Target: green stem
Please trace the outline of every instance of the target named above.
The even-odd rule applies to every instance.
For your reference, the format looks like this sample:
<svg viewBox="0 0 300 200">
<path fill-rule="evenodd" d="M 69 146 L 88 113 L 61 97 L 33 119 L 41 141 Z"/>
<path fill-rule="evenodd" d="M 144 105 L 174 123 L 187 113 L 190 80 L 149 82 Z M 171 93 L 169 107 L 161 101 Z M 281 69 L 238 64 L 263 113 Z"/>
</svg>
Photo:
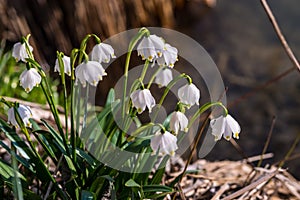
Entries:
<svg viewBox="0 0 300 200">
<path fill-rule="evenodd" d="M 127 139 L 128 142 L 133 140 L 137 135 L 146 130 L 153 127 L 154 126 L 158 125 L 156 124 L 155 124 L 151 122 L 149 123 L 144 125 L 135 130 Z"/>
<path fill-rule="evenodd" d="M 228 113 L 228 112 L 227 108 L 221 103 L 223 102 L 213 102 L 215 103 L 208 102 L 210 103 L 207 103 L 201 106 L 198 110 L 189 121 L 187 128 L 189 129 L 191 126 L 200 115 L 207 110 L 213 106 L 220 106 L 222 107 L 224 111 L 224 113 L 225 117 Z"/>
<path fill-rule="evenodd" d="M 71 120 L 70 129 L 70 139 L 72 147 L 72 154 L 73 162 L 76 163 L 76 151 L 74 148 L 76 144 L 75 126 L 74 121 L 74 95 L 75 75 L 75 65 L 76 59 L 78 55 L 79 50 L 77 49 L 73 49 L 71 53 L 70 59 L 71 63 L 71 80 L 70 99 L 70 122 Z"/>
<path fill-rule="evenodd" d="M 141 74 L 140 79 L 142 83 L 143 81 L 145 76 L 148 68 L 149 66 L 149 61 L 148 58 L 145 62 L 142 73 Z"/>
<path fill-rule="evenodd" d="M 156 76 L 163 68 L 164 67 L 158 67 L 158 68 L 152 76 L 148 84 L 147 89 L 151 89 L 150 88 Z"/>
<path fill-rule="evenodd" d="M 83 120 L 82 129 L 84 129 L 86 125 L 87 117 L 87 109 L 88 103 L 89 91 L 89 87 L 91 86 L 87 85 L 86 90 L 85 96 L 84 111 L 84 116 Z"/>
<path fill-rule="evenodd" d="M 68 111 L 67 94 L 67 90 L 66 86 L 65 77 L 64 68 L 65 68 L 62 58 L 64 55 L 61 53 L 57 52 L 57 57 L 60 69 L 61 83 L 62 81 L 63 89 L 64 104 L 65 118 L 65 137 L 67 140 L 68 136 Z"/>
<path fill-rule="evenodd" d="M 44 93 L 49 106 L 52 113 L 58 129 L 59 131 L 60 136 L 62 137 L 63 141 L 67 154 L 69 154 L 68 147 L 64 133 L 62 127 L 59 117 L 58 112 L 54 103 L 52 94 L 48 94 L 48 92 L 45 87 L 43 83 L 41 83 L 41 87 Z M 46 87 L 48 86 L 49 88 L 49 85 L 47 85 L 47 81 L 45 79 L 47 78 L 43 78 L 44 82 L 46 82 Z"/>
<path fill-rule="evenodd" d="M 143 36 L 146 34 L 149 34 L 149 30 L 145 28 L 141 28 L 136 36 L 131 40 L 129 44 L 128 51 L 125 63 L 124 76 L 123 96 L 122 101 L 122 117 L 124 120 L 126 109 L 126 100 L 127 92 L 128 76 L 129 66 L 132 50 L 133 52 L 133 49 L 137 43 L 141 38 Z"/>
<path fill-rule="evenodd" d="M 160 108 L 170 90 L 179 80 L 184 78 L 188 79 L 189 77 L 189 76 L 183 73 L 184 74 L 181 74 L 175 78 L 169 83 L 165 89 L 163 94 L 158 104 L 158 108 L 157 108 L 153 118 L 153 120 L 154 122 L 156 118 L 159 110 L 160 110 Z"/>
</svg>

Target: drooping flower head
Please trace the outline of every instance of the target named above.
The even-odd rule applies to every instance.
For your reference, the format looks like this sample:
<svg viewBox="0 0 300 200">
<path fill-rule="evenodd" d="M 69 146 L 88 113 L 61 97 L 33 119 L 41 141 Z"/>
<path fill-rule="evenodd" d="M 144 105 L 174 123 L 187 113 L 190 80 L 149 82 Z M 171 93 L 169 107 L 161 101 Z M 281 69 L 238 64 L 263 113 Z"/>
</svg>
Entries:
<svg viewBox="0 0 300 200">
<path fill-rule="evenodd" d="M 226 140 L 230 140 L 232 136 L 232 132 L 234 138 L 239 139 L 239 134 L 241 130 L 241 129 L 238 123 L 231 115 L 227 114 L 227 115 L 225 118 L 223 115 L 215 119 L 212 119 L 210 123 L 210 127 L 212 128 L 212 133 L 215 137 L 215 139 L 216 141 L 221 139 L 222 135 Z"/>
<path fill-rule="evenodd" d="M 27 69 L 22 72 L 20 76 L 20 85 L 24 88 L 26 92 L 30 92 L 33 88 L 34 87 L 39 85 L 41 81 L 41 77 L 40 75 L 35 68 L 30 68 L 29 70 Z"/>
<path fill-rule="evenodd" d="M 163 39 L 155 35 L 149 35 L 151 36 L 146 36 L 142 39 L 137 48 L 138 54 L 139 55 L 141 56 L 143 60 L 147 59 L 151 62 L 155 59 L 162 56 L 162 54 L 164 47 L 164 43 Z"/>
<path fill-rule="evenodd" d="M 177 135 L 180 132 L 178 131 L 182 131 L 187 132 L 188 130 L 188 120 L 184 113 L 183 113 L 179 111 L 175 111 L 171 114 L 170 123 L 170 130 Z"/>
<path fill-rule="evenodd" d="M 164 46 L 163 53 L 162 51 L 162 56 L 156 59 L 157 62 L 159 66 L 167 66 L 171 68 L 173 68 L 175 63 L 178 59 L 178 52 L 177 48 L 173 47 L 170 45 L 166 43 Z"/>
<path fill-rule="evenodd" d="M 155 154 L 158 150 L 159 154 L 165 155 L 166 154 L 173 156 L 178 148 L 177 143 L 177 137 L 170 133 L 171 132 L 165 131 L 163 134 L 159 129 L 151 139 L 150 144 L 151 147 Z"/>
<path fill-rule="evenodd" d="M 62 58 L 63 63 L 64 67 L 64 73 L 68 75 L 69 76 L 71 76 L 71 68 L 70 57 L 64 55 Z M 55 64 L 54 72 L 59 72 L 60 74 L 60 68 L 59 63 L 57 58 Z"/>
<path fill-rule="evenodd" d="M 32 125 L 29 120 L 31 117 L 32 119 L 32 112 L 29 106 L 19 105 L 19 108 L 18 106 L 17 110 L 19 114 L 21 119 L 25 125 L 25 126 L 29 127 L 33 126 Z M 15 112 L 13 107 L 11 107 L 8 111 L 8 122 L 17 128 L 18 126 L 17 120 L 16 120 L 15 116 Z"/>
<path fill-rule="evenodd" d="M 107 63 L 109 62 L 111 58 L 116 58 L 116 56 L 114 54 L 114 50 L 111 45 L 103 43 L 101 43 L 96 45 L 95 45 L 92 50 L 90 54 L 90 57 L 92 61 L 96 61 L 100 63 L 105 62 L 103 63 Z"/>
<path fill-rule="evenodd" d="M 155 78 L 155 82 L 160 88 L 162 87 L 166 87 L 169 83 L 173 79 L 172 72 L 170 69 L 166 68 L 167 69 L 163 69 L 159 71 Z"/>
<path fill-rule="evenodd" d="M 26 46 L 25 43 L 17 42 L 19 43 L 14 44 L 12 52 L 12 57 L 13 57 L 18 61 L 20 60 L 24 62 L 28 62 L 26 60 L 26 58 L 29 58 L 29 56 L 26 50 Z M 31 53 L 33 50 L 33 49 L 29 44 L 29 49 Z"/>
<path fill-rule="evenodd" d="M 98 82 L 103 79 L 102 78 L 102 77 L 107 75 L 107 74 L 102 66 L 99 62 L 93 61 L 86 61 L 88 62 L 84 62 L 78 65 L 75 70 L 76 80 L 76 84 L 78 83 L 78 79 L 80 81 L 83 87 L 85 87 L 87 81 L 90 85 L 94 86 L 97 86 Z"/>
<path fill-rule="evenodd" d="M 149 89 L 139 89 L 135 91 L 130 95 L 130 96 L 132 103 L 132 104 L 137 110 L 139 114 L 143 112 L 146 108 L 147 107 L 150 113 L 152 110 L 152 108 L 156 105 L 155 100 L 151 93 Z"/>
<path fill-rule="evenodd" d="M 192 83 L 190 83 L 185 85 L 180 88 L 179 88 L 178 92 L 178 96 L 181 102 L 190 106 L 193 106 L 194 104 L 199 105 L 200 94 L 200 90 Z"/>
</svg>

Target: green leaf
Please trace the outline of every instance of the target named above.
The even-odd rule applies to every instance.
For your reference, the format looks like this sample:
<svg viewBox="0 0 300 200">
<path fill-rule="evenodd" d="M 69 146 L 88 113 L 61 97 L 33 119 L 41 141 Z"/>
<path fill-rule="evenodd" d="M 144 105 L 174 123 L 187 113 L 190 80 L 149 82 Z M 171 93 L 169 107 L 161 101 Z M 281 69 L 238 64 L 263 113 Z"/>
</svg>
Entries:
<svg viewBox="0 0 300 200">
<path fill-rule="evenodd" d="M 145 193 L 148 192 L 173 192 L 173 188 L 167 186 L 161 185 L 146 185 L 142 187 L 144 188 L 143 189 Z"/>
<path fill-rule="evenodd" d="M 0 173 L 5 180 L 8 181 L 13 177 L 14 177 L 14 169 L 3 161 L 4 160 L 0 159 Z M 18 173 L 18 177 L 25 181 L 26 181 L 26 179 L 21 173 L 17 172 Z"/>
<path fill-rule="evenodd" d="M 106 101 L 105 107 L 106 107 L 112 104 L 115 100 L 115 92 L 113 88 L 111 88 L 108 94 Z"/>
<path fill-rule="evenodd" d="M 50 156 L 52 160 L 56 161 L 58 160 L 55 155 L 51 147 L 52 145 L 49 144 L 52 142 L 48 142 L 44 135 L 42 134 L 35 134 L 38 132 L 33 132 L 34 135 L 42 146 L 46 152 L 48 156 Z"/>
<path fill-rule="evenodd" d="M 96 198 L 95 194 L 86 190 L 83 190 L 81 193 L 81 200 L 91 200 L 96 199 Z"/>
<path fill-rule="evenodd" d="M 129 179 L 125 184 L 126 187 L 136 187 L 141 188 L 141 186 L 132 179 Z"/>
<path fill-rule="evenodd" d="M 29 147 L 24 141 L 24 140 L 19 137 L 15 130 L 12 129 L 6 122 L 1 119 L 0 120 L 0 130 L 2 130 L 6 136 L 18 150 L 22 156 L 29 159 L 29 158 L 34 157 L 34 155 L 32 151 Z"/>
<path fill-rule="evenodd" d="M 157 184 L 161 183 L 162 179 L 163 176 L 165 172 L 165 168 L 166 164 L 169 159 L 169 156 L 165 156 L 161 162 L 158 168 L 158 169 L 153 176 L 151 184 Z"/>
<path fill-rule="evenodd" d="M 169 128 L 170 121 L 172 114 L 173 113 L 169 114 L 165 120 L 164 119 L 163 125 L 166 129 L 170 129 Z"/>
<path fill-rule="evenodd" d="M 89 155 L 84 151 L 78 148 L 76 150 L 77 155 L 78 155 L 82 158 L 88 163 L 90 167 L 95 168 L 98 162 L 98 161 L 93 158 L 93 157 Z"/>
<path fill-rule="evenodd" d="M 12 157 L 12 164 L 14 172 L 13 183 L 13 190 L 15 199 L 19 200 L 23 200 L 23 194 L 22 185 L 19 177 L 19 173 L 17 165 L 18 165 L 17 162 L 16 155 L 15 157 L 15 153 L 14 151 L 16 151 L 14 147 L 13 146 L 13 153 L 10 155 L 12 155 L 11 159 Z"/>
<path fill-rule="evenodd" d="M 16 155 L 16 159 L 25 167 L 31 171 L 33 173 L 35 173 L 35 170 L 34 170 L 32 165 L 27 160 L 23 158 L 18 155 Z M 0 140 L 0 145 L 10 154 L 12 154 L 11 149 L 11 148 L 6 145 L 6 144 L 1 141 Z"/>
<path fill-rule="evenodd" d="M 67 164 L 73 175 L 74 175 L 78 174 L 76 173 L 76 169 L 75 166 L 74 166 L 72 161 L 71 158 L 65 155 L 64 154 L 64 158 L 66 159 Z"/>
</svg>

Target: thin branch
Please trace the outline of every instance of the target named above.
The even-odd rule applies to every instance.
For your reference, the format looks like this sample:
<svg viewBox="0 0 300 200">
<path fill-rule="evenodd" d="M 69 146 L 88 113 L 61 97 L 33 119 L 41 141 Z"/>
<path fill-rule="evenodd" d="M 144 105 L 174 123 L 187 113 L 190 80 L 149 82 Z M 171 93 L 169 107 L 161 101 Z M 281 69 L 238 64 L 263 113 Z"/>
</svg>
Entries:
<svg viewBox="0 0 300 200">
<path fill-rule="evenodd" d="M 272 135 L 275 124 L 276 119 L 275 115 L 272 120 L 271 128 L 270 128 L 267 139 L 264 146 L 261 156 L 261 159 L 259 161 L 257 165 L 257 167 L 260 167 L 262 163 L 263 159 L 263 155 L 266 153 L 267 149 L 267 146 L 268 148 Z"/>
<path fill-rule="evenodd" d="M 278 37 L 286 52 L 291 61 L 297 68 L 300 73 L 300 65 L 298 61 L 293 52 L 289 46 L 283 34 L 282 33 L 280 28 L 269 6 L 267 2 L 267 0 L 261 0 L 261 2 L 271 22 Z"/>
</svg>

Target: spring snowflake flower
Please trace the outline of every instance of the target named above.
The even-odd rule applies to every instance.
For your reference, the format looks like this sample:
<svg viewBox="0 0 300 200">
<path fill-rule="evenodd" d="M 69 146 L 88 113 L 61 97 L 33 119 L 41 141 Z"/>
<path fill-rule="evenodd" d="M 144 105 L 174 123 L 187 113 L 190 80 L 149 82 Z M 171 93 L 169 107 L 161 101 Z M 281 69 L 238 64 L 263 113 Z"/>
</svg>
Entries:
<svg viewBox="0 0 300 200">
<path fill-rule="evenodd" d="M 190 106 L 193 106 L 194 104 L 199 105 L 200 94 L 200 90 L 192 83 L 188 84 L 187 84 L 180 88 L 179 88 L 178 92 L 178 96 L 181 102 Z"/>
<path fill-rule="evenodd" d="M 158 150 L 159 152 L 159 153 L 163 155 L 167 154 L 171 156 L 173 156 L 178 148 L 177 143 L 177 137 L 170 133 L 171 132 L 165 131 L 163 134 L 159 129 L 151 139 L 150 144 L 151 147 L 155 154 Z"/>
<path fill-rule="evenodd" d="M 18 61 L 20 60 L 24 62 L 28 62 L 26 60 L 26 58 L 29 58 L 29 56 L 26 50 L 26 46 L 25 43 L 17 42 L 19 43 L 14 44 L 12 52 L 12 57 L 13 57 Z M 29 45 L 30 52 L 34 51 L 33 50 L 33 48 Z"/>
<path fill-rule="evenodd" d="M 138 54 L 139 56 L 140 54 L 143 60 L 147 59 L 151 62 L 156 58 L 161 57 L 164 47 L 164 43 L 163 39 L 155 35 L 151 35 L 149 36 L 143 37 L 137 48 Z"/>
<path fill-rule="evenodd" d="M 170 46 L 172 45 L 166 44 L 165 45 L 162 54 L 162 56 L 156 59 L 157 62 L 159 66 L 167 66 L 171 68 L 173 68 L 175 63 L 178 59 L 178 52 L 177 48 Z"/>
<path fill-rule="evenodd" d="M 150 113 L 152 110 L 152 108 L 156 105 L 155 100 L 151 93 L 149 89 L 139 89 L 135 91 L 130 95 L 130 96 L 133 105 L 137 110 L 139 114 L 143 112 L 146 108 L 147 107 Z"/>
<path fill-rule="evenodd" d="M 90 85 L 94 86 L 97 86 L 98 82 L 103 79 L 102 78 L 102 77 L 107 75 L 107 74 L 102 66 L 99 62 L 93 61 L 86 61 L 88 62 L 84 62 L 77 66 L 75 70 L 76 80 L 76 84 L 78 83 L 78 79 L 80 81 L 83 87 L 85 87 L 87 81 Z"/>
<path fill-rule="evenodd" d="M 64 73 L 68 75 L 69 76 L 71 76 L 71 68 L 70 57 L 64 55 L 62 58 L 63 63 L 64 67 Z M 60 68 L 59 63 L 57 58 L 55 64 L 54 72 L 59 72 L 60 74 Z"/>
<path fill-rule="evenodd" d="M 30 68 L 28 71 L 27 69 L 22 72 L 20 76 L 20 85 L 24 88 L 27 93 L 31 91 L 32 90 L 34 86 L 38 86 L 39 85 L 41 81 L 41 77 L 40 75 L 35 68 Z"/>
<path fill-rule="evenodd" d="M 230 140 L 232 136 L 232 132 L 234 138 L 239 139 L 239 134 L 241 130 L 241 129 L 238 123 L 232 116 L 228 114 L 225 118 L 223 115 L 215 119 L 212 119 L 210 123 L 210 127 L 212 128 L 212 133 L 215 137 L 215 139 L 216 141 L 221 139 L 222 135 L 226 140 Z"/>
<path fill-rule="evenodd" d="M 179 111 L 176 111 L 171 114 L 170 123 L 170 130 L 177 135 L 179 131 L 182 131 L 187 132 L 188 130 L 188 120 L 184 113 L 183 113 Z"/>
<path fill-rule="evenodd" d="M 22 120 L 25 125 L 26 126 L 31 128 L 32 125 L 29 120 L 32 116 L 32 112 L 29 106 L 19 105 L 19 108 L 18 106 L 17 110 Z M 13 107 L 11 107 L 8 111 L 8 122 L 17 128 L 18 126 L 17 120 L 16 120 L 15 116 L 15 112 Z"/>
<path fill-rule="evenodd" d="M 169 83 L 173 79 L 172 72 L 170 69 L 166 68 L 167 69 L 163 69 L 159 71 L 155 78 L 155 82 L 160 88 L 162 87 L 166 87 Z"/>
<path fill-rule="evenodd" d="M 110 58 L 116 58 L 116 56 L 114 54 L 114 50 L 111 45 L 103 43 L 101 43 L 96 45 L 95 45 L 92 50 L 90 54 L 91 60 L 96 61 L 102 63 L 102 62 L 107 63 L 110 61 Z"/>
</svg>

